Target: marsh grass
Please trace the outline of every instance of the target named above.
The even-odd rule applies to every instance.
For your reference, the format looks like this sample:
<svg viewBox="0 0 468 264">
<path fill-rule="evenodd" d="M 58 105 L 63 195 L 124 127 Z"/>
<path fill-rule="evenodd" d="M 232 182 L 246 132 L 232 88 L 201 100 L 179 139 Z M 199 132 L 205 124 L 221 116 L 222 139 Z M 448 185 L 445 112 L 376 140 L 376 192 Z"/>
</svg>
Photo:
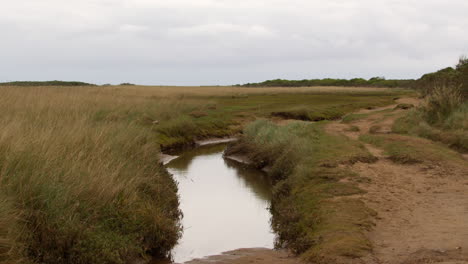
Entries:
<svg viewBox="0 0 468 264">
<path fill-rule="evenodd" d="M 377 105 L 389 103 L 398 91 L 350 88 L 270 88 L 198 87 L 151 87 L 131 86 L 41 87 L 1 86 L 0 91 L 0 262 L 45 263 L 124 263 L 149 255 L 166 256 L 180 236 L 178 200 L 176 184 L 157 159 L 161 149 L 192 144 L 196 139 L 237 133 L 246 122 L 259 117 L 267 117 L 279 109 L 291 107 L 298 103 L 315 112 L 323 113 L 344 107 L 355 110 L 363 105 Z M 273 167 L 278 180 L 288 171 L 295 171 L 302 157 L 316 157 L 316 153 L 302 149 L 311 145 L 300 138 L 314 139 L 317 129 L 295 124 L 289 131 L 257 129 L 274 143 L 266 144 L 268 151 L 260 151 L 257 158 L 259 162 L 264 158 L 267 162 L 278 161 Z M 329 156 L 329 163 L 335 164 L 334 156 Z M 203 112 L 203 115 L 192 116 L 193 112 Z M 347 150 L 347 144 L 343 144 L 343 151 Z M 299 177 L 308 178 L 306 174 Z M 310 232 L 299 229 L 303 233 Z"/>
<path fill-rule="evenodd" d="M 157 157 L 159 150 L 155 135 L 151 130 L 141 126 L 138 118 L 144 115 L 157 116 L 164 108 L 155 107 L 144 100 L 123 98 L 93 89 L 21 88 L 0 88 L 1 103 L 0 108 L 0 188 L 2 193 L 0 226 L 2 259 L 10 261 L 25 258 L 32 262 L 51 263 L 124 263 L 147 254 L 166 255 L 179 238 L 179 214 L 175 183 L 158 162 Z"/>
</svg>

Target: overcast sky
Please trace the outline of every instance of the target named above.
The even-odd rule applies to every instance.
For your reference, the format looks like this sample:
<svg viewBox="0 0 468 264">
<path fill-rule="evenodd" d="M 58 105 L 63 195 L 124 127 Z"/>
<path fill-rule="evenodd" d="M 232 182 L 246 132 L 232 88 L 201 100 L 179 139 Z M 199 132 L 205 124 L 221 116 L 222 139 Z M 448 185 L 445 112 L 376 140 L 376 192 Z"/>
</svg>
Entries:
<svg viewBox="0 0 468 264">
<path fill-rule="evenodd" d="M 0 81 L 23 80 L 77 80 L 101 84 L 128 82 L 143 84 L 193 85 L 232 84 L 261 81 L 274 78 L 303 79 L 333 77 L 343 78 L 383 76 L 390 78 L 418 78 L 421 74 L 454 65 L 461 54 L 468 54 L 468 0 L 462 0 L 84 0 L 0 0 Z"/>
</svg>

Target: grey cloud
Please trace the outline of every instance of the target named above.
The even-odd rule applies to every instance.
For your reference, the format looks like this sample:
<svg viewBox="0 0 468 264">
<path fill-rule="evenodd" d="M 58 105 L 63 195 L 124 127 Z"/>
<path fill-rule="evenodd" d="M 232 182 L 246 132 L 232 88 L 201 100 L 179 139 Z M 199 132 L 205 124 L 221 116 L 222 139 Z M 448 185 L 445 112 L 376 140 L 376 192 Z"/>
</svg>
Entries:
<svg viewBox="0 0 468 264">
<path fill-rule="evenodd" d="M 230 84 L 278 78 L 368 77 L 379 75 L 397 78 L 417 78 L 423 73 L 453 64 L 459 55 L 468 53 L 467 15 L 468 3 L 463 0 L 406 0 L 335 0 L 329 1 L 307 0 L 178 0 L 166 1 L 144 0 L 44 0 L 40 1 L 18 0 L 3 3 L 0 12 L 0 31 L 2 35 L 0 45 L 0 80 L 64 79 L 90 81 L 100 83 L 129 81 L 144 84 Z"/>
</svg>

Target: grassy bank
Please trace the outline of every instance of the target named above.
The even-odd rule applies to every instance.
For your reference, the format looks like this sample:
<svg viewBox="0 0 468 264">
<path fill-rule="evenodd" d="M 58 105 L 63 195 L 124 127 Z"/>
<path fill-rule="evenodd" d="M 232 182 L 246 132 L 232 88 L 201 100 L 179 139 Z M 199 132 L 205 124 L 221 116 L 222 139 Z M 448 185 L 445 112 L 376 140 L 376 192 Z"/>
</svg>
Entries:
<svg viewBox="0 0 468 264">
<path fill-rule="evenodd" d="M 403 92 L 398 90 L 359 88 L 257 88 L 213 87 L 152 87 L 130 86 L 36 87 L 6 86 L 0 88 L 0 229 L 0 263 L 126 263 L 133 259 L 149 255 L 166 255 L 180 236 L 178 201 L 176 184 L 157 160 L 160 149 L 189 145 L 196 139 L 237 134 L 246 123 L 260 117 L 271 118 L 274 112 L 293 112 L 300 108 L 309 118 L 318 116 L 322 119 L 336 118 L 357 108 L 390 104 L 394 96 Z M 304 201 L 302 211 L 309 209 L 308 197 L 300 196 Z M 343 185 L 343 193 L 359 191 Z M 315 127 L 302 130 L 307 131 L 320 129 Z M 307 222 L 301 231 L 308 230 Z M 286 242 L 289 235 L 287 231 L 284 236 Z M 327 195 L 316 199 L 328 199 Z M 319 188 L 328 188 L 326 183 Z"/>
<path fill-rule="evenodd" d="M 317 123 L 294 122 L 285 126 L 279 126 L 267 121 L 257 121 L 247 127 L 244 131 L 244 137 L 228 149 L 226 155 L 246 155 L 258 168 L 269 167 L 269 175 L 275 184 L 274 197 L 272 204 L 273 226 L 279 236 L 278 244 L 293 249 L 295 253 L 300 254 L 306 259 L 315 263 L 338 263 L 347 262 L 351 258 L 363 256 L 372 248 L 364 233 L 372 226 L 371 215 L 374 213 L 359 200 L 351 196 L 363 192 L 353 183 L 367 180 L 347 170 L 340 168 L 340 164 L 360 162 L 372 162 L 376 160 L 359 142 L 351 140 L 343 136 L 331 135 L 324 132 L 323 124 Z"/>
</svg>

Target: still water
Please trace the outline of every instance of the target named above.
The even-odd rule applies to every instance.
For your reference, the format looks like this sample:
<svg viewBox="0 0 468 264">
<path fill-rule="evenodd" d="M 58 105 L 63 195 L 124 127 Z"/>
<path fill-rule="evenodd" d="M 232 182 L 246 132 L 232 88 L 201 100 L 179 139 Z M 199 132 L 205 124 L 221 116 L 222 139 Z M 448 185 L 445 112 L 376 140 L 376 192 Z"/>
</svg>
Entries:
<svg viewBox="0 0 468 264">
<path fill-rule="evenodd" d="M 270 221 L 271 215 L 268 210 L 271 198 L 271 187 L 265 174 L 258 170 L 246 168 L 233 161 L 223 158 L 224 145 L 202 147 L 186 152 L 181 156 L 167 164 L 168 171 L 173 174 L 175 179 L 179 183 L 180 207 L 184 216 L 182 222 L 184 230 L 182 237 L 172 253 L 174 262 L 179 263 L 240 248 L 260 247 L 273 248 L 274 240 L 274 235 L 271 230 Z"/>
</svg>

